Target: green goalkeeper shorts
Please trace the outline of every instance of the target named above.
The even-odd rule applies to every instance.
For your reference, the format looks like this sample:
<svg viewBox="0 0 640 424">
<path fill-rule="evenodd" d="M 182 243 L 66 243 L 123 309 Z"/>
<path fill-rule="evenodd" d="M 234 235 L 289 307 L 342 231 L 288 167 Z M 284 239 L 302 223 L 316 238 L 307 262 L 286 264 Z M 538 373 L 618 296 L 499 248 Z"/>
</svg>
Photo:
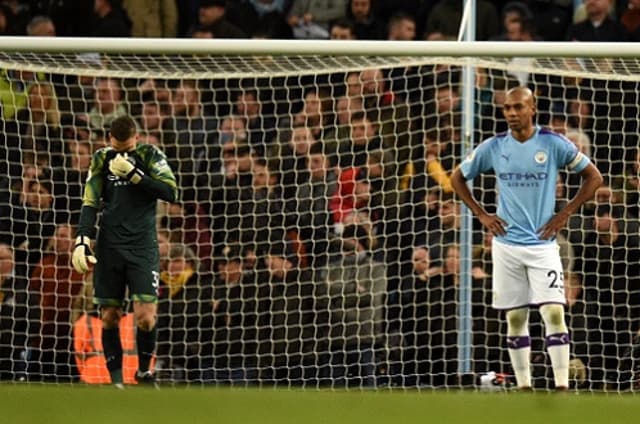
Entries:
<svg viewBox="0 0 640 424">
<path fill-rule="evenodd" d="M 146 303 L 153 303 L 157 302 L 159 282 L 159 254 L 157 248 L 143 248 L 135 249 L 127 248 L 101 247 L 97 245 L 96 250 L 97 262 L 94 269 L 94 303 L 103 306 L 122 306 L 128 287 L 130 300 Z"/>
</svg>

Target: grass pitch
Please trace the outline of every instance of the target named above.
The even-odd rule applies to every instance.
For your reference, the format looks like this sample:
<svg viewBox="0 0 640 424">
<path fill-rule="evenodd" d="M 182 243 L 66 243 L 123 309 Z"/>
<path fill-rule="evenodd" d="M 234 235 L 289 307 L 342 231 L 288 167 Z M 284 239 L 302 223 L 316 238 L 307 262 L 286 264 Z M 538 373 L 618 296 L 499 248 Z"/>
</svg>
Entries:
<svg viewBox="0 0 640 424">
<path fill-rule="evenodd" d="M 160 390 L 144 388 L 132 388 L 122 391 L 107 387 L 23 385 L 3 384 L 0 388 L 0 422 L 8 424 L 36 423 L 40 424 L 109 423 L 159 424 L 234 423 L 294 423 L 299 424 L 326 423 L 371 424 L 436 423 L 440 424 L 473 423 L 546 424 L 631 423 L 640 421 L 640 397 L 631 395 L 574 393 L 498 393 L 455 391 L 448 392 L 387 390 L 371 391 L 347 391 L 250 389 L 200 388 L 175 388 L 165 387 Z"/>
</svg>

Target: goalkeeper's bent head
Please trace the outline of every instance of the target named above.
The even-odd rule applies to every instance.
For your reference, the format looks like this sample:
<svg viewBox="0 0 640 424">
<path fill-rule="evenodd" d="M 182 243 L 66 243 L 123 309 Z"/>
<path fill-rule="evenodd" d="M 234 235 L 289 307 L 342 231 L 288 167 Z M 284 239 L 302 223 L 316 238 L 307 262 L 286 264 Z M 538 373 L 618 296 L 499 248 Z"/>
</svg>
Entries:
<svg viewBox="0 0 640 424">
<path fill-rule="evenodd" d="M 113 149 L 119 152 L 125 152 L 133 150 L 137 143 L 137 129 L 135 121 L 129 115 L 125 115 L 118 117 L 112 121 L 109 132 L 111 145 L 112 145 Z"/>
</svg>

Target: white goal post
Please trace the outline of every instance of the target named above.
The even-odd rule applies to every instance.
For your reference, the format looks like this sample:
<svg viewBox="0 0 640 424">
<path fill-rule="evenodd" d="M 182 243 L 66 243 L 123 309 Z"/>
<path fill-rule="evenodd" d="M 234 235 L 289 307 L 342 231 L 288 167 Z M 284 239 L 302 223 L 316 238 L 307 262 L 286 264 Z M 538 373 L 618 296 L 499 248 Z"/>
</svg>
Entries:
<svg viewBox="0 0 640 424">
<path fill-rule="evenodd" d="M 449 175 L 465 153 L 484 138 L 505 129 L 500 104 L 508 87 L 530 85 L 538 101 L 538 123 L 566 135 L 593 159 L 607 181 L 594 200 L 571 219 L 560 241 L 568 287 L 567 314 L 572 334 L 572 388 L 631 390 L 640 376 L 637 368 L 640 292 L 637 282 L 639 199 L 640 45 L 635 43 L 316 41 L 0 37 L 0 120 L 0 252 L 12 261 L 0 277 L 0 379 L 86 382 L 102 375 L 89 356 L 100 356 L 100 348 L 86 340 L 95 313 L 85 300 L 91 299 L 90 285 L 70 272 L 63 241 L 73 235 L 88 156 L 105 144 L 110 119 L 123 112 L 134 116 L 143 139 L 163 149 L 181 185 L 182 201 L 176 206 L 160 204 L 158 215 L 163 271 L 156 366 L 163 382 L 330 387 L 394 386 L 436 388 L 470 385 L 486 373 L 511 374 L 503 342 L 505 327 L 501 316 L 490 308 L 490 247 L 478 224 L 452 198 Z M 551 388 L 541 328 L 533 325 L 535 386 Z M 195 279 L 189 292 L 169 266 L 180 258 L 189 263 Z M 474 194 L 491 207 L 496 194 L 489 175 L 474 184 Z M 564 173 L 558 184 L 558 204 L 575 194 L 578 180 Z M 238 259 L 240 281 L 227 281 L 223 270 Z M 604 226 L 615 227 L 616 238 L 605 236 Z M 475 78 L 462 78 L 463 67 Z"/>
</svg>

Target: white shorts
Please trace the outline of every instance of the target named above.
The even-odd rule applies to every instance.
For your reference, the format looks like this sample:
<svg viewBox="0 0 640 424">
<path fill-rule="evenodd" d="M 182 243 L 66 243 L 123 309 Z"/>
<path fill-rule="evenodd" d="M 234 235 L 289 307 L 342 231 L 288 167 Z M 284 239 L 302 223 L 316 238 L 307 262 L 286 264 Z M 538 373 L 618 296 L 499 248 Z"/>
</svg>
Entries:
<svg viewBox="0 0 640 424">
<path fill-rule="evenodd" d="M 558 247 L 556 243 L 530 246 L 517 246 L 504 244 L 494 239 L 492 245 L 493 275 L 492 274 L 493 307 L 497 309 L 513 309 L 531 305 L 539 305 L 549 303 L 556 303 L 565 304 L 564 283 L 563 270 Z"/>
</svg>

